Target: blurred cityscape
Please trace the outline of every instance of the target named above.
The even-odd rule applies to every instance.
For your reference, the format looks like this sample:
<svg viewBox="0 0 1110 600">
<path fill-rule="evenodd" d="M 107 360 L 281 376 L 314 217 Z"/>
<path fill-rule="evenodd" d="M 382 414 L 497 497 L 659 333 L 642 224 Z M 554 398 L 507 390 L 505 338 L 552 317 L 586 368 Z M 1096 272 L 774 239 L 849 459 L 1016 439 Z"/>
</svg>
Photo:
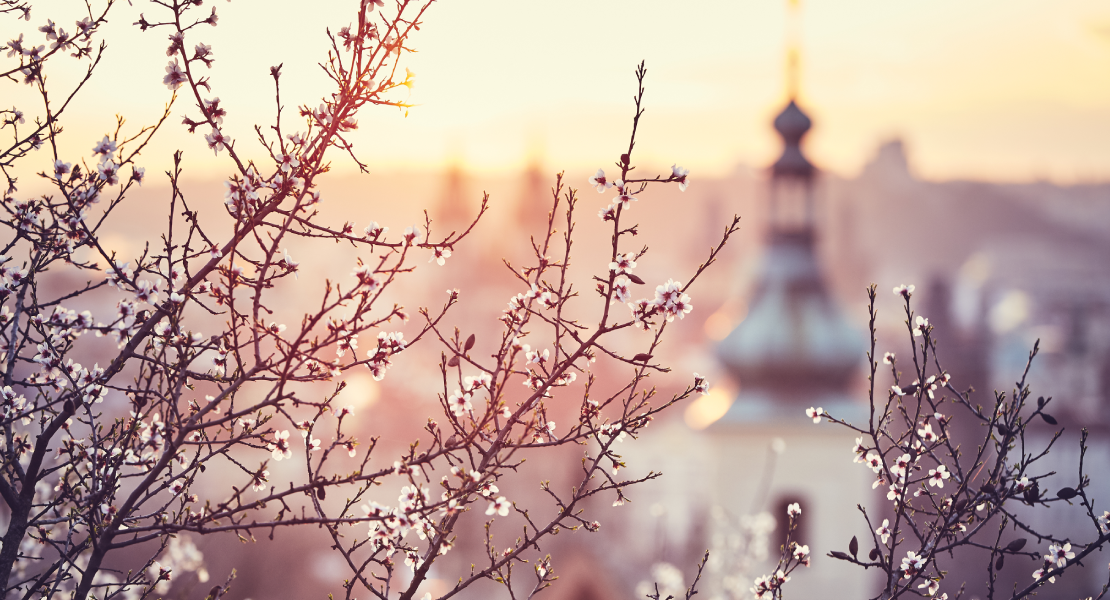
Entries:
<svg viewBox="0 0 1110 600">
<path fill-rule="evenodd" d="M 559 581 L 540 596 L 552 600 L 634 600 L 656 590 L 681 598 L 706 550 L 711 552 L 699 586 L 702 600 L 748 599 L 753 578 L 772 572 L 785 537 L 786 506 L 798 502 L 803 512 L 792 538 L 810 547 L 813 566 L 796 571 L 785 590 L 788 599 L 863 598 L 878 595 L 883 574 L 829 558 L 857 536 L 866 554 L 873 535 L 858 506 L 875 522 L 894 514 L 884 486 L 873 488 L 874 473 L 853 461 L 854 433 L 826 422 L 815 424 L 804 411 L 815 406 L 850 422 L 867 423 L 868 285 L 878 287 L 877 352 L 910 356 L 912 339 L 895 285 L 914 284 L 913 307 L 933 325 L 941 364 L 979 405 L 1013 389 L 1036 342 L 1041 346 L 1028 378 L 1034 396 L 1050 397 L 1058 426 L 1036 423 L 1031 447 L 1042 447 L 1064 431 L 1037 472 L 1055 471 L 1046 488 L 1074 486 L 1081 430 L 1090 431 L 1085 462 L 1097 511 L 1110 509 L 1110 186 L 1101 162 L 1107 150 L 1078 142 L 1068 155 L 1037 159 L 1072 178 L 1020 182 L 924 177 L 910 138 L 875 139 L 871 160 L 853 176 L 811 157 L 858 165 L 858 152 L 849 159 L 806 150 L 821 133 L 820 108 L 798 89 L 798 22 L 751 19 L 739 25 L 708 17 L 723 4 L 626 28 L 651 41 L 669 28 L 688 30 L 670 44 L 694 46 L 697 38 L 788 27 L 785 95 L 767 106 L 766 130 L 782 144 L 776 159 L 704 176 L 693 162 L 687 191 L 661 185 L 647 189 L 624 215 L 639 226 L 627 249 L 649 248 L 638 260 L 639 297 L 671 278 L 686 283 L 737 214 L 741 229 L 690 290 L 694 311 L 671 324 L 653 360 L 671 369 L 650 377 L 660 403 L 686 388 L 696 372 L 710 381 L 710 392 L 670 408 L 639 437 L 621 442 L 626 464 L 615 477 L 663 476 L 632 488 L 627 503 L 617 507 L 612 496 L 595 496 L 581 507 L 601 531 L 562 531 L 536 550 L 550 556 Z M 506 2 L 497 10 L 454 3 L 423 51 L 408 58 L 430 91 L 412 102 L 429 104 L 421 135 L 381 144 L 410 123 L 365 119 L 360 132 L 373 172 L 361 176 L 339 167 L 320 183 L 319 220 L 361 230 L 372 221 L 389 228 L 389 238 L 429 219 L 434 238 L 470 227 L 486 194 L 491 208 L 442 266 L 421 258 L 381 300 L 404 305 L 413 319 L 399 328 L 409 338 L 423 325 L 418 309 L 442 307 L 452 289 L 461 299 L 443 321 L 442 331 L 476 335 L 475 356 L 488 356 L 503 332 L 502 309 L 523 286 L 509 269 L 534 262 L 533 242 L 547 230 L 558 178 L 577 198 L 571 268 L 574 314 L 588 323 L 601 309 L 593 279 L 608 272 L 612 230 L 596 214 L 614 199 L 586 184 L 594 169 L 566 171 L 545 155 L 544 133 L 529 136 L 524 169 L 491 171 L 488 165 L 521 163 L 489 150 L 517 128 L 548 132 L 551 155 L 569 156 L 567 136 L 551 135 L 553 114 L 609 134 L 617 107 L 569 102 L 617 79 L 606 62 L 579 80 L 552 71 L 587 71 L 601 47 L 562 39 L 565 25 L 541 33 L 519 24 L 544 18 Z M 175 579 L 172 597 L 197 597 L 236 569 L 231 600 L 341 597 L 350 569 L 321 530 L 291 528 L 255 532 L 256 539 L 193 535 L 213 580 Z M 429 419 L 442 418 L 441 345 L 429 338 L 398 355 L 380 383 L 363 370 L 346 372 L 340 403 L 353 405 L 363 450 L 375 438 L 374 465 L 389 466 L 421 438 Z M 346 281 L 360 255 L 356 248 L 291 238 L 286 249 L 305 268 L 274 290 L 274 322 L 294 323 L 319 300 L 325 281 Z M 147 181 L 100 231 L 102 246 L 132 261 L 160 239 L 172 192 L 150 167 Z M 766 89 L 673 87 L 663 93 L 659 113 L 672 117 L 686 111 L 697 143 L 716 130 L 724 152 L 758 156 L 759 146 L 734 143 L 719 98 L 765 99 Z M 554 505 L 539 483 L 564 491 L 581 482 L 582 446 L 546 449 L 497 484 L 508 499 L 541 515 Z M 667 85 L 742 68 L 770 82 L 779 74 L 760 49 L 779 43 L 775 42 L 659 59 Z M 426 590 L 438 598 L 487 556 L 486 519 L 479 502 L 461 517 L 454 549 L 435 563 Z M 1046 94 L 1013 114 L 1071 113 L 1036 125 L 1040 134 L 1061 122 L 1106 132 L 1105 75 L 1069 91 L 1075 106 Z M 225 155 L 188 156 L 181 191 L 209 231 L 227 232 L 223 174 L 210 169 Z M 937 559 L 949 572 L 940 589 L 952 598 L 983 598 L 988 554 Z M 1048 598 L 1087 598 L 1102 590 L 1110 551 L 1103 551 L 1041 592 Z M 87 103 L 104 114 L 162 108 L 151 91 L 120 94 L 132 84 L 105 77 Z M 843 79 L 850 93 L 825 95 L 855 119 L 883 100 L 866 75 L 822 73 L 828 91 Z M 1076 541 L 1089 537 L 1091 522 L 1078 506 L 1020 512 L 1030 524 Z M 471 140 L 450 139 L 434 151 L 425 146 L 442 125 L 445 138 L 475 137 L 482 126 L 492 131 L 474 146 L 495 157 L 476 167 L 457 157 L 443 169 L 431 167 L 436 153 L 453 156 Z M 562 434 L 579 418 L 582 379 L 557 393 L 549 412 Z M 262 31 L 304 9 L 306 23 L 326 13 L 291 2 L 242 21 Z M 236 108 L 236 139 L 251 143 L 253 118 L 273 102 L 269 91 Z M 603 396 L 631 378 L 629 365 L 598 360 L 594 395 Z M 966 35 L 936 67 L 909 41 L 895 58 L 940 71 L 964 60 Z M 821 34 L 935 35 L 902 14 L 897 27 L 827 29 Z M 1040 563 L 1013 558 L 1001 569 L 999 590 L 1028 585 Z M 108 58 L 154 65 L 135 69 L 161 95 L 162 50 Z M 673 9 L 662 3 L 649 9 L 613 4 L 596 23 L 664 14 Z M 637 176 L 669 175 L 671 166 L 658 161 L 655 147 L 633 156 Z M 912 106 L 915 86 L 958 87 L 940 78 L 896 83 L 899 106 Z M 648 334 L 628 330 L 612 341 L 612 349 L 631 355 L 643 351 Z M 521 50 L 521 31 L 545 49 L 582 46 L 548 55 L 559 70 Z M 269 462 L 270 479 L 278 483 L 303 475 L 303 462 Z M 288 72 L 316 70 L 319 57 L 293 44 Z M 246 96 L 258 85 L 231 66 L 219 83 Z M 228 50 L 257 49 L 240 25 L 224 28 Z M 457 595 L 465 600 L 504 596 L 504 590 L 485 581 Z M 587 150 L 610 173 L 624 147 L 596 149 L 590 139 Z M 819 64 L 882 54 L 863 41 Z M 495 35 L 458 24 L 464 11 L 498 23 Z M 107 567 L 125 570 L 151 548 L 124 549 Z M 953 428 L 962 443 L 982 441 L 977 425 L 958 421 Z M 50 280 L 58 296 L 85 283 L 71 274 Z M 477 65 L 474 53 L 443 57 L 462 45 L 477 53 L 514 55 Z M 72 119 L 77 140 L 104 123 L 79 116 Z M 203 149 L 200 136 L 166 130 L 169 141 Z M 382 485 L 369 498 L 392 507 L 399 490 Z M 945 112 L 922 111 L 915 126 L 920 131 L 943 120 Z M 1012 56 L 1007 65 L 1008 91 L 1027 73 Z M 881 363 L 875 386 L 883 400 L 894 380 Z M 1071 75 L 1105 59 L 1077 52 Z M 220 315 L 199 315 L 205 335 L 221 329 Z M 567 228 L 563 195 L 553 220 L 560 237 Z M 131 405 L 119 394 L 104 405 L 124 415 Z M 515 538 L 506 521 L 493 542 L 508 546 Z M 48 184 L 29 172 L 22 180 L 34 194 Z M 154 145 L 142 156 L 153 164 L 171 154 Z M 681 94 L 712 97 L 704 106 L 674 100 Z M 667 140 L 689 123 L 658 124 Z M 920 105 L 956 102 L 943 94 L 920 99 Z M 99 308 L 111 314 L 118 298 L 103 294 Z M 538 325 L 528 343 L 551 346 Z M 589 3 L 561 10 L 579 21 Z M 482 83 L 479 90 L 458 91 L 462 78 Z M 825 18 L 841 10 L 839 3 L 822 3 Z M 509 85 L 513 68 L 531 84 Z M 976 106 L 989 105 L 993 95 L 980 90 Z M 1004 40 L 1022 39 L 1022 28 L 1010 28 Z M 1098 25 L 1098 44 L 1108 38 L 1110 27 Z M 93 352 L 116 350 L 107 337 Z M 380 170 L 373 160 L 401 156 Z M 270 61 L 258 70 L 267 86 Z M 941 172 L 962 172 L 939 160 Z M 362 525 L 344 535 L 365 536 Z M 974 147 L 999 148 L 1006 140 Z"/>
<path fill-rule="evenodd" d="M 742 216 L 742 231 L 691 292 L 695 310 L 676 323 L 657 358 L 674 370 L 655 381 L 663 397 L 687 384 L 693 371 L 710 377 L 712 392 L 658 420 L 641 439 L 624 441 L 630 478 L 661 470 L 664 477 L 634 489 L 629 504 L 615 509 L 606 497 L 585 508 L 604 525 L 600 533 L 564 532 L 547 545 L 560 580 L 546 595 L 557 600 L 642 598 L 647 580 L 675 589 L 690 582 L 703 551 L 715 550 L 701 585 L 707 598 L 734 598 L 775 562 L 786 504 L 800 502 L 804 512 L 797 539 L 811 547 L 814 566 L 797 572 L 787 591 L 794 597 L 864 597 L 874 592 L 878 577 L 826 557 L 854 536 L 871 539 L 857 503 L 881 516 L 890 503 L 869 485 L 873 475 L 852 460 L 853 435 L 827 424 L 813 425 L 804 408 L 817 405 L 850 420 L 866 420 L 866 286 L 879 285 L 878 352 L 910 352 L 904 314 L 892 286 L 915 283 L 914 306 L 934 324 L 943 363 L 960 389 L 974 388 L 973 399 L 989 403 L 992 390 L 1011 391 L 1035 340 L 1042 344 L 1030 378 L 1034 395 L 1052 396 L 1064 438 L 1049 457 L 1062 486 L 1070 484 L 1081 426 L 1092 432 L 1086 467 L 1094 476 L 1094 498 L 1110 498 L 1110 420 L 1110 185 L 999 184 L 982 181 L 926 181 L 915 176 L 908 150 L 900 140 L 883 141 L 859 177 L 840 178 L 805 159 L 803 137 L 811 121 L 792 100 L 773 124 L 783 137 L 783 158 L 764 168 L 739 167 L 725 178 L 699 179 L 694 172 L 687 192 L 667 187 L 643 193 L 632 211 L 649 251 L 636 271 L 650 284 L 689 276 L 734 213 Z M 528 237 L 545 229 L 555 176 L 538 161 L 521 174 L 495 178 L 470 176 L 461 165 L 442 173 L 403 173 L 337 178 L 323 187 L 322 219 L 364 226 L 371 219 L 398 230 L 423 220 L 423 207 L 442 232 L 467 226 L 486 191 L 494 208 L 443 267 L 422 264 L 401 288 L 408 307 L 442 305 L 445 290 L 458 287 L 463 300 L 447 321 L 478 337 L 478 350 L 498 336 L 500 311 L 519 286 L 501 260 L 520 265 L 530 257 Z M 346 569 L 321 536 L 278 531 L 272 543 L 242 544 L 213 538 L 197 540 L 211 563 L 239 569 L 234 597 L 308 597 L 336 591 Z M 346 397 L 355 404 L 368 436 L 381 435 L 379 451 L 389 458 L 405 449 L 437 407 L 439 349 L 428 343 L 404 354 L 384 382 L 353 374 Z M 606 269 L 609 237 L 595 212 L 610 201 L 585 185 L 589 173 L 569 173 L 564 180 L 579 191 L 574 257 L 579 289 L 591 290 L 589 277 Z M 572 447 L 538 465 L 527 464 L 502 489 L 522 506 L 543 506 L 540 480 L 573 486 L 581 451 Z M 435 571 L 442 592 L 483 552 L 482 515 L 467 515 L 455 549 Z M 354 252 L 339 248 L 282 297 L 291 309 L 319 292 L 312 282 L 349 275 Z M 1104 556 L 1085 571 L 1063 577 L 1051 591 L 1064 597 L 1086 597 L 1102 585 Z M 1053 512 L 1052 523 L 1042 523 L 1061 536 L 1078 535 L 1085 523 L 1079 510 Z M 967 598 L 981 592 L 982 564 L 951 564 L 950 579 L 968 582 Z M 1011 561 L 1002 576 L 1024 585 L 1037 565 Z M 122 230 L 108 236 L 117 249 L 134 251 L 141 232 Z M 191 197 L 219 197 L 218 182 L 193 181 L 185 191 Z M 627 378 L 627 374 L 599 365 L 599 380 Z M 575 419 L 577 401 L 568 399 L 561 423 Z M 493 591 L 478 585 L 465 594 L 478 599 Z M 152 219 L 160 190 L 148 185 Z M 889 375 L 880 370 L 879 389 L 890 387 Z M 1053 431 L 1042 425 L 1042 443 Z"/>
<path fill-rule="evenodd" d="M 655 358 L 673 371 L 653 378 L 662 399 L 688 385 L 694 371 L 710 378 L 711 393 L 670 410 L 637 440 L 624 440 L 627 479 L 662 471 L 663 477 L 634 488 L 628 504 L 612 507 L 613 498 L 595 498 L 584 509 L 603 525 L 599 533 L 563 531 L 544 546 L 560 579 L 544 596 L 553 600 L 632 600 L 655 588 L 677 595 L 692 580 L 705 549 L 712 553 L 700 586 L 707 600 L 746 599 L 753 578 L 771 571 L 783 540 L 786 505 L 798 502 L 804 511 L 794 539 L 811 547 L 813 567 L 797 571 L 786 591 L 793 598 L 861 598 L 876 595 L 881 576 L 828 558 L 827 552 L 846 549 L 851 536 L 872 539 L 857 504 L 880 518 L 892 512 L 883 487 L 873 491 L 870 471 L 852 461 L 854 434 L 826 423 L 814 425 L 804 410 L 815 405 L 851 422 L 867 421 L 867 286 L 878 284 L 878 353 L 908 354 L 910 341 L 900 300 L 888 292 L 899 284 L 915 284 L 914 308 L 934 325 L 942 364 L 977 403 L 991 403 L 993 390 L 1011 392 L 1036 339 L 1042 349 L 1030 375 L 1033 394 L 1053 397 L 1054 413 L 1065 433 L 1047 460 L 1059 487 L 1073 484 L 1080 428 L 1092 433 L 1086 463 L 1096 500 L 1110 499 L 1110 259 L 1110 184 L 1002 183 L 970 180 L 935 181 L 916 176 L 910 147 L 897 138 L 878 142 L 868 165 L 855 177 L 838 176 L 807 159 L 805 138 L 813 124 L 792 76 L 773 127 L 782 140 L 782 154 L 772 165 L 740 166 L 722 177 L 700 177 L 694 164 L 688 191 L 662 186 L 642 193 L 627 215 L 640 225 L 637 241 L 649 247 L 636 271 L 651 287 L 670 278 L 686 281 L 736 213 L 742 230 L 690 291 L 695 309 L 675 324 Z M 501 335 L 500 311 L 521 286 L 502 261 L 519 266 L 535 258 L 528 238 L 546 231 L 557 165 L 545 164 L 541 147 L 524 171 L 494 176 L 473 174 L 460 161 L 443 171 L 412 170 L 335 176 L 322 184 L 321 220 L 362 228 L 373 220 L 397 233 L 429 216 L 437 236 L 469 226 L 487 192 L 492 208 L 444 266 L 420 264 L 389 299 L 415 309 L 443 305 L 446 290 L 458 288 L 462 300 L 444 322 L 478 338 L 478 354 Z M 238 569 L 231 598 L 308 598 L 338 592 L 348 569 L 323 535 L 289 530 L 245 544 L 212 536 L 196 538 L 217 581 Z M 349 373 L 343 398 L 355 406 L 364 439 L 378 436 L 377 454 L 387 464 L 405 450 L 438 411 L 440 347 L 425 342 L 400 355 L 384 382 L 361 373 Z M 578 193 L 572 266 L 583 318 L 591 316 L 592 275 L 606 272 L 611 232 L 595 214 L 612 200 L 587 186 L 588 171 L 565 173 L 564 183 Z M 296 285 L 282 289 L 277 314 L 293 321 L 318 295 L 322 282 L 350 276 L 356 250 L 338 246 L 324 256 L 316 246 L 290 240 L 288 251 L 307 265 Z M 519 505 L 541 510 L 551 503 L 539 481 L 566 489 L 578 482 L 582 449 L 571 446 L 523 467 L 499 487 Z M 168 190 L 151 181 L 132 202 L 131 218 L 106 231 L 103 243 L 124 256 L 137 256 L 158 232 L 140 225 L 163 220 Z M 485 556 L 484 518 L 479 509 L 463 516 L 455 549 L 436 564 L 429 590 L 436 597 Z M 1066 575 L 1051 588 L 1052 597 L 1079 598 L 1096 593 L 1104 582 L 1105 551 L 1082 570 Z M 223 181 L 193 177 L 184 183 L 185 196 L 218 224 Z M 1025 515 L 1031 523 L 1080 540 L 1085 514 L 1076 508 Z M 945 562 L 951 582 L 968 582 L 964 598 L 983 594 L 984 559 Z M 1003 588 L 1028 584 L 1038 564 L 1012 560 L 1002 572 Z M 630 377 L 620 367 L 598 362 L 599 389 Z M 554 414 L 559 425 L 575 421 L 579 399 L 571 393 Z M 644 344 L 630 331 L 614 348 L 634 354 Z M 460 596 L 482 599 L 498 591 L 478 584 Z M 1056 428 L 1040 424 L 1034 444 L 1048 442 Z M 296 466 L 287 461 L 269 465 L 274 479 Z M 670 173 L 667 165 L 641 165 L 639 174 Z M 891 376 L 880 368 L 877 389 L 889 388 Z M 377 500 L 390 505 L 397 491 L 389 489 Z M 967 426 L 961 433 L 971 440 L 981 433 Z M 555 228 L 565 230 L 565 218 L 558 212 Z"/>
</svg>

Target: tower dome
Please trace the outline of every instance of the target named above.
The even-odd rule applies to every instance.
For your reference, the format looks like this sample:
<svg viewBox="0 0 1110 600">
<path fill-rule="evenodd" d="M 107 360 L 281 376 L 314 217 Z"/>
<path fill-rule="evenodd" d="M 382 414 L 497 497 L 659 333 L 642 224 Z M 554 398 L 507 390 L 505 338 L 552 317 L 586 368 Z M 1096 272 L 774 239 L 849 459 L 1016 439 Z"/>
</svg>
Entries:
<svg viewBox="0 0 1110 600">
<path fill-rule="evenodd" d="M 791 99 L 787 105 L 775 119 L 773 123 L 774 127 L 787 142 L 799 143 L 802 137 L 812 127 L 812 121 L 800 108 L 794 99 Z"/>
<path fill-rule="evenodd" d="M 838 413 L 853 412 L 849 393 L 863 355 L 864 339 L 847 320 L 829 294 L 815 254 L 817 231 L 814 216 L 814 181 L 817 171 L 804 155 L 800 142 L 813 123 L 792 98 L 773 123 L 783 140 L 783 153 L 770 169 L 769 198 L 771 204 L 768 241 L 757 272 L 757 278 L 747 317 L 717 346 L 718 359 L 740 385 L 740 393 L 719 424 L 798 418 L 803 408 L 811 406 L 838 407 Z"/>
<path fill-rule="evenodd" d="M 812 231 L 774 232 L 759 266 L 758 278 L 747 317 L 718 346 L 717 353 L 720 360 L 733 377 L 741 383 L 742 392 L 737 404 L 748 401 L 811 406 L 834 403 L 836 398 L 820 399 L 831 396 L 846 396 L 855 377 L 864 346 L 860 335 L 845 318 L 828 293 L 813 251 L 815 238 Z"/>
<path fill-rule="evenodd" d="M 786 177 L 809 179 L 815 175 L 815 168 L 804 155 L 801 149 L 801 143 L 802 139 L 812 126 L 812 121 L 798 106 L 794 99 L 791 100 L 774 121 L 774 126 L 782 138 L 784 145 L 782 154 L 772 167 L 772 175 L 779 178 Z"/>
</svg>

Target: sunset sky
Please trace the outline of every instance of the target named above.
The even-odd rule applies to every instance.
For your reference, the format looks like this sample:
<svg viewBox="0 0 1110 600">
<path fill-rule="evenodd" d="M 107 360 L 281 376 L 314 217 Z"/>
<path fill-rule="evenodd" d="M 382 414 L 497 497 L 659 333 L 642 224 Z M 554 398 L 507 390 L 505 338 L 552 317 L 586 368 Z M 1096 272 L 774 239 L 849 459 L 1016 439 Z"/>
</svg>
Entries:
<svg viewBox="0 0 1110 600">
<path fill-rule="evenodd" d="M 647 60 L 647 113 L 639 148 L 641 161 L 662 166 L 677 161 L 701 175 L 721 175 L 741 164 L 760 166 L 772 160 L 779 145 L 768 123 L 785 99 L 784 69 L 788 9 L 783 1 L 759 0 L 662 2 L 657 0 L 471 1 L 445 0 L 433 7 L 411 45 L 420 51 L 402 62 L 416 74 L 409 117 L 388 108 L 362 113 L 357 141 L 363 158 L 378 170 L 441 168 L 452 161 L 478 172 L 507 171 L 538 160 L 548 169 L 579 169 L 611 163 L 627 141 L 636 63 Z M 1064 183 L 1110 179 L 1110 5 L 1096 0 L 1009 0 L 909 2 L 901 0 L 803 0 L 800 16 L 802 104 L 817 121 L 807 148 L 819 166 L 849 177 L 867 163 L 879 143 L 894 136 L 905 139 L 916 174 L 937 179 L 964 177 L 1020 181 L 1047 179 Z M 252 141 L 251 125 L 271 122 L 274 102 L 267 67 L 283 62 L 286 107 L 317 102 L 328 89 L 316 65 L 326 54 L 324 27 L 349 24 L 355 2 L 218 1 L 220 27 L 202 29 L 186 43 L 209 42 L 217 59 L 211 74 L 215 93 L 228 109 L 227 130 L 242 146 Z M 117 111 L 137 124 L 151 120 L 170 94 L 161 81 L 166 61 L 164 32 L 141 33 L 131 23 L 150 5 L 119 6 L 106 35 L 111 47 L 103 68 L 69 118 L 67 137 L 83 152 L 113 125 Z M 199 136 L 186 137 L 180 124 L 183 102 L 146 161 L 158 169 L 175 147 L 185 148 L 194 169 L 219 166 Z"/>
</svg>

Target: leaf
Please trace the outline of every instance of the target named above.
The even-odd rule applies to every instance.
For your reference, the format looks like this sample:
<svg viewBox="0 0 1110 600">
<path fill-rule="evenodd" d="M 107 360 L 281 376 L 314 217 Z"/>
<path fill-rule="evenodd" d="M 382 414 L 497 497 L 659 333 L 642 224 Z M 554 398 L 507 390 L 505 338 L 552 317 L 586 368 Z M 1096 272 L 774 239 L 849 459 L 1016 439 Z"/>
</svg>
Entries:
<svg viewBox="0 0 1110 600">
<path fill-rule="evenodd" d="M 326 494 L 325 487 L 321 486 L 316 489 L 316 493 L 317 497 L 321 500 L 325 500 Z"/>
<path fill-rule="evenodd" d="M 646 362 L 652 358 L 651 354 L 642 353 L 635 355 L 632 359 L 633 362 Z"/>
<path fill-rule="evenodd" d="M 1038 484 L 1034 481 L 1034 485 L 1026 489 L 1024 493 L 1024 499 L 1028 504 L 1033 505 L 1039 498 L 1039 488 Z"/>
<path fill-rule="evenodd" d="M 870 560 L 874 561 L 878 559 L 880 555 L 880 552 L 878 548 L 874 548 L 870 551 L 869 556 Z"/>
<path fill-rule="evenodd" d="M 1037 402 L 1038 408 L 1043 408 L 1043 407 L 1046 403 L 1046 398 L 1045 400 L 1044 396 L 1040 396 L 1039 398 L 1038 396 Z"/>
<path fill-rule="evenodd" d="M 1051 425 L 1057 425 L 1058 423 L 1056 419 L 1050 415 L 1042 412 L 1040 415 L 1045 422 Z"/>
<path fill-rule="evenodd" d="M 1074 489 L 1069 487 L 1065 487 L 1057 492 L 1057 497 L 1064 500 L 1068 500 L 1077 496 L 1078 492 Z"/>
<path fill-rule="evenodd" d="M 638 276 L 632 273 L 626 273 L 626 275 L 633 283 L 641 285 L 645 284 L 644 280 Z"/>
<path fill-rule="evenodd" d="M 1019 538 L 1012 541 L 1006 546 L 1006 550 L 1010 552 L 1018 552 L 1025 546 L 1027 542 L 1027 538 Z"/>
<path fill-rule="evenodd" d="M 859 546 L 857 537 L 854 535 L 849 544 L 849 550 L 853 557 L 856 557 L 858 554 L 858 546 Z"/>
<path fill-rule="evenodd" d="M 468 351 L 474 346 L 475 342 L 475 335 L 471 334 L 465 342 L 464 347 L 464 352 Z"/>
<path fill-rule="evenodd" d="M 458 355 L 454 356 L 447 362 L 447 366 L 451 367 L 455 367 L 459 365 L 460 361 Z"/>
<path fill-rule="evenodd" d="M 995 563 L 995 570 L 1000 570 L 1003 568 L 1005 555 L 1004 554 L 1000 554 L 997 559 Z"/>
<path fill-rule="evenodd" d="M 829 553 L 833 557 L 842 560 L 851 560 L 851 558 L 847 553 L 837 551 L 833 551 Z"/>
</svg>

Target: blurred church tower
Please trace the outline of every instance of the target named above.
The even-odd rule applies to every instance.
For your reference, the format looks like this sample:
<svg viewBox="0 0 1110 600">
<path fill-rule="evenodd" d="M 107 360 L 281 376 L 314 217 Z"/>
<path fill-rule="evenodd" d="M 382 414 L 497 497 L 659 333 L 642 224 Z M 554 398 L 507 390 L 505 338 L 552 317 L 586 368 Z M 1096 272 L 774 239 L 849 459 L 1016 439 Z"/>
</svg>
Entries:
<svg viewBox="0 0 1110 600">
<path fill-rule="evenodd" d="M 537 159 L 532 159 L 524 170 L 521 184 L 521 188 L 515 209 L 515 224 L 522 228 L 530 236 L 539 237 L 543 235 L 547 228 L 549 215 L 551 207 L 551 195 L 550 188 L 554 183 L 554 177 L 547 181 L 542 170 L 542 163 Z M 565 204 L 561 205 L 565 210 Z"/>
<path fill-rule="evenodd" d="M 467 187 L 467 177 L 460 161 L 452 160 L 444 173 L 443 180 L 443 186 L 437 209 L 434 215 L 437 237 L 444 235 L 452 231 L 459 232 L 465 230 L 474 219 L 477 214 L 478 204 L 471 199 Z"/>
<path fill-rule="evenodd" d="M 785 534 L 786 506 L 798 501 L 803 512 L 794 540 L 811 547 L 813 567 L 797 569 L 792 577 L 789 594 L 802 598 L 867 598 L 872 587 L 869 578 L 857 569 L 825 556 L 831 550 L 846 551 L 850 538 L 871 539 L 855 505 L 871 497 L 871 471 L 852 461 L 854 437 L 844 428 L 824 423 L 815 425 L 805 412 L 808 407 L 822 407 L 836 416 L 855 422 L 867 422 L 867 407 L 863 400 L 852 398 L 852 388 L 863 375 L 865 337 L 849 323 L 830 295 L 814 249 L 821 230 L 815 216 L 820 199 L 815 186 L 819 173 L 803 153 L 802 140 L 813 124 L 797 103 L 797 42 L 791 42 L 788 54 L 788 102 L 773 122 L 784 146 L 780 158 L 771 166 L 766 189 L 768 206 L 765 245 L 750 298 L 748 316 L 718 345 L 717 356 L 740 390 L 726 414 L 705 430 L 715 448 L 714 501 L 736 515 L 769 511 L 779 524 L 778 532 L 771 540 L 771 560 L 776 562 Z"/>
<path fill-rule="evenodd" d="M 533 155 L 522 172 L 514 202 L 509 209 L 510 220 L 509 227 L 523 234 L 518 236 L 502 236 L 497 240 L 500 256 L 506 257 L 516 266 L 535 264 L 535 256 L 530 240 L 535 239 L 536 243 L 542 245 L 548 226 L 548 219 L 551 207 L 551 188 L 554 184 L 554 177 L 546 177 L 537 151 Z M 560 212 L 564 215 L 563 228 L 557 221 L 555 227 L 561 230 L 565 228 L 565 213 Z M 565 209 L 565 204 L 561 204 L 560 208 Z"/>
</svg>

